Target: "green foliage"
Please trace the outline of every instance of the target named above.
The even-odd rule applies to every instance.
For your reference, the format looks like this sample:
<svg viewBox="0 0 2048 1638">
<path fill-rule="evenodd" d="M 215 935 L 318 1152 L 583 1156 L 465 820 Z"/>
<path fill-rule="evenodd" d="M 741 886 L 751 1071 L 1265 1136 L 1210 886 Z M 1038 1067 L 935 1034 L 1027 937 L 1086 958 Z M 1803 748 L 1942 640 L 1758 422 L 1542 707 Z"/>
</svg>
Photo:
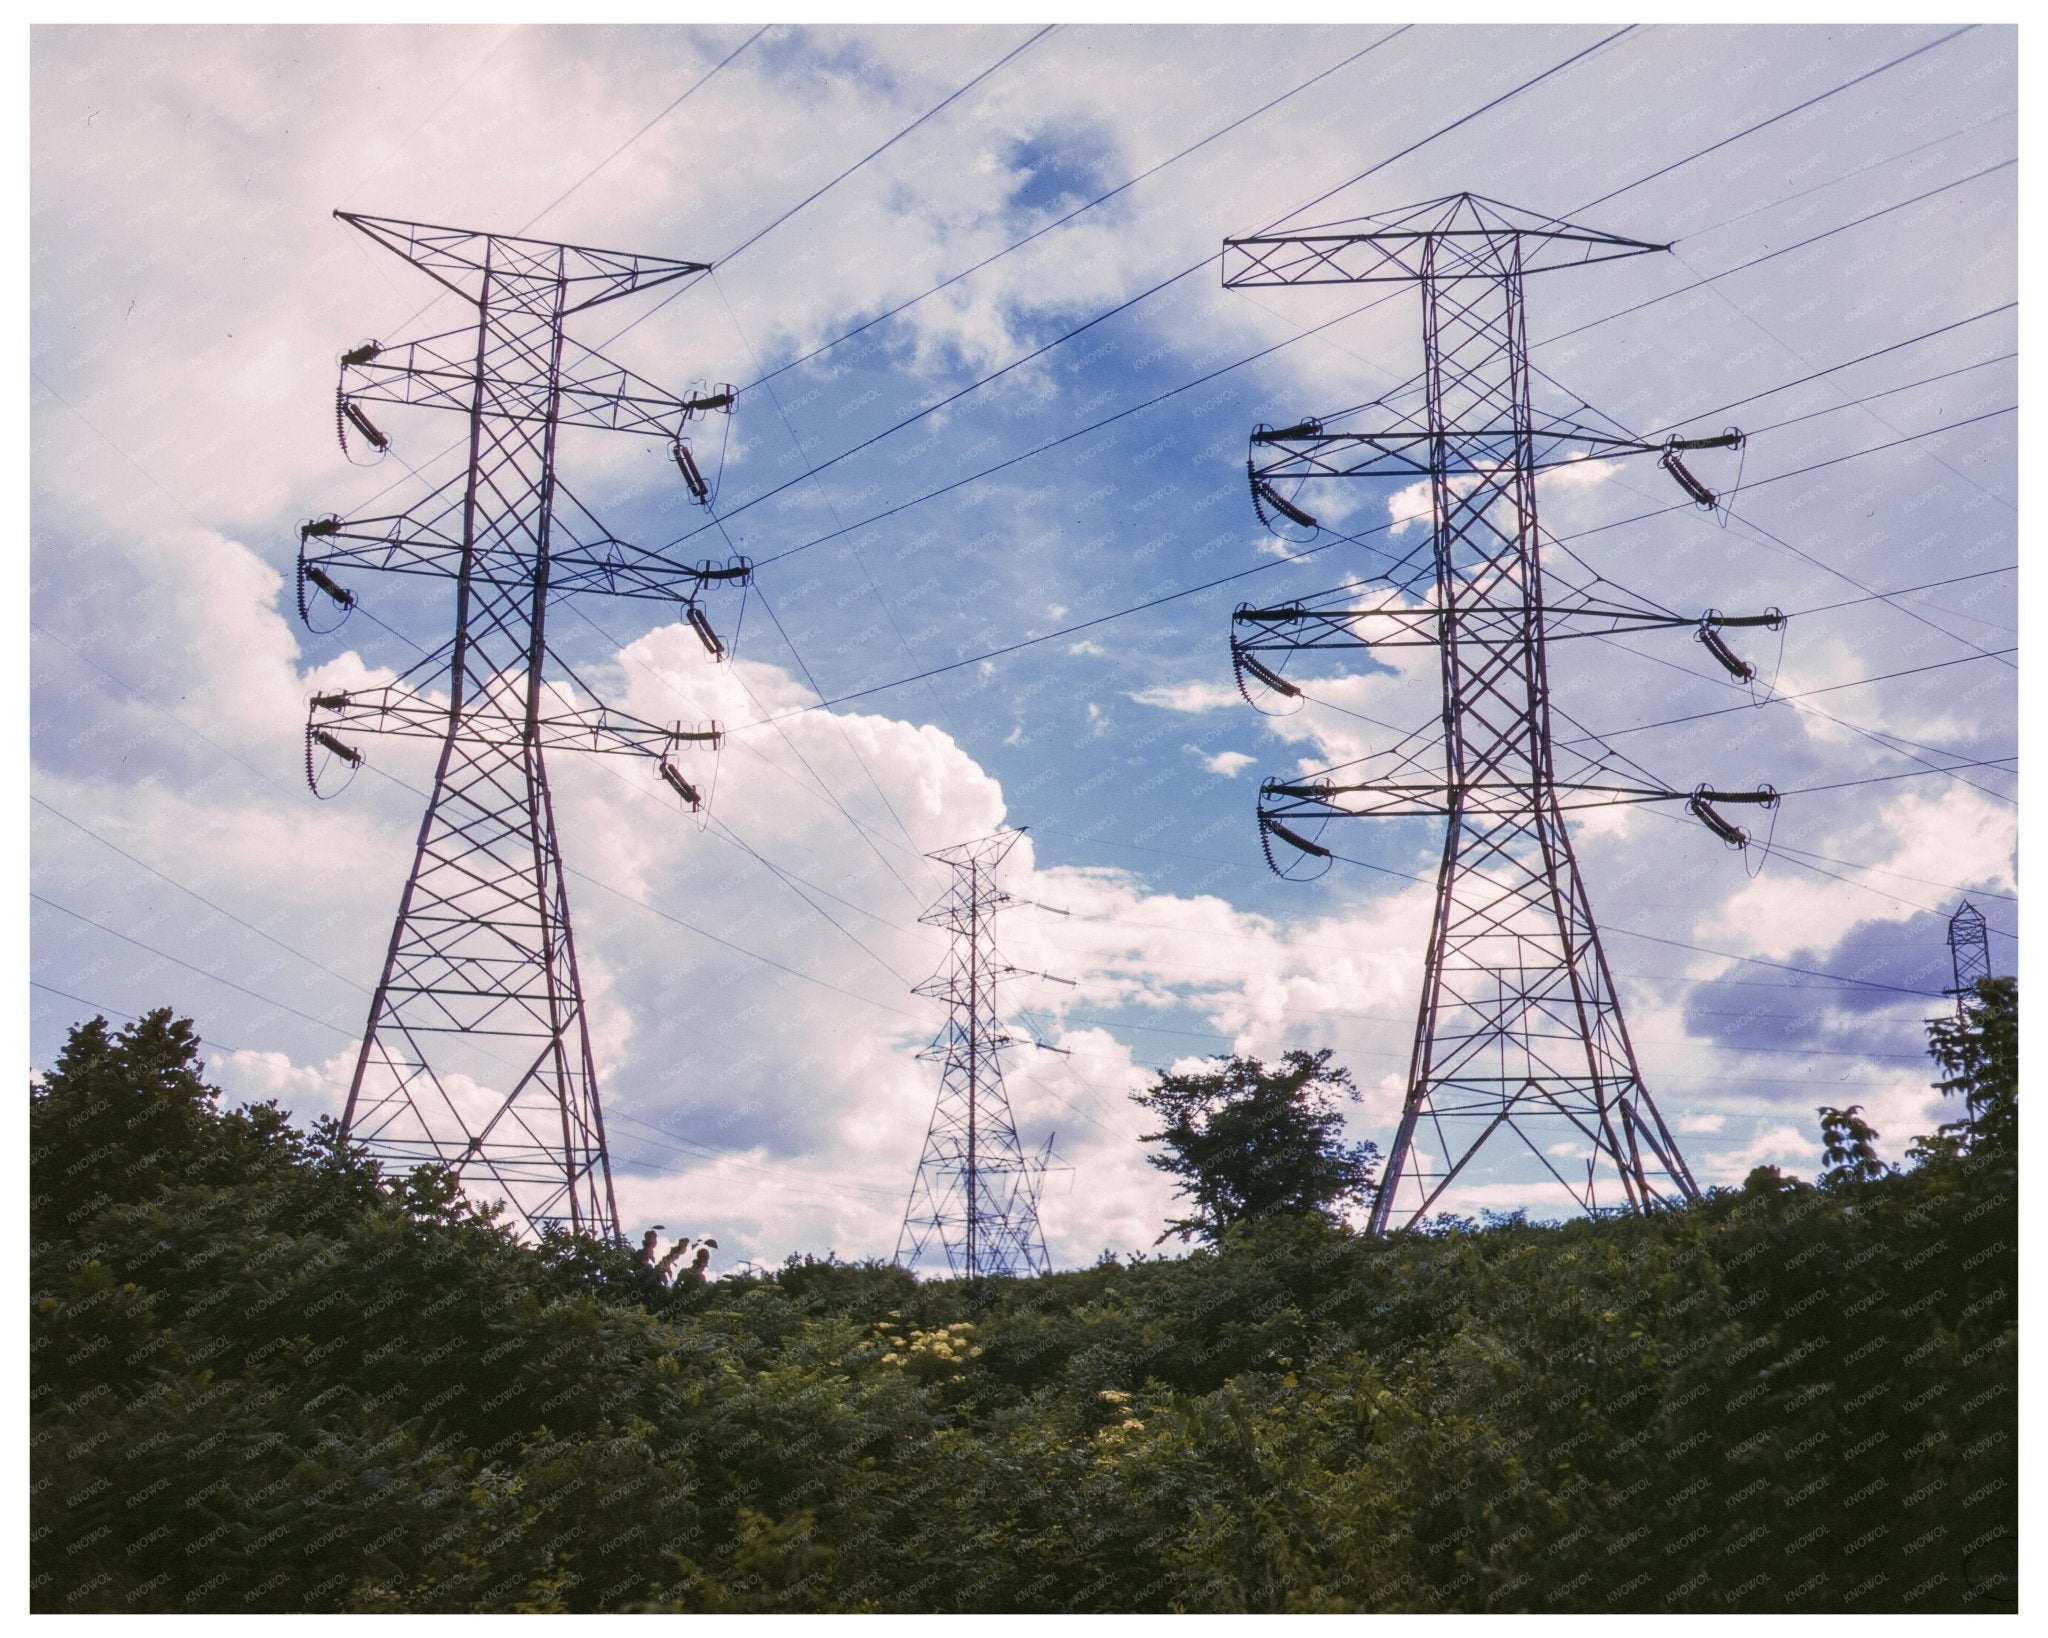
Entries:
<svg viewBox="0 0 2048 1638">
<path fill-rule="evenodd" d="M 161 1012 L 118 1034 L 87 1024 L 31 1101 L 32 1607 L 39 1611 L 1294 1612 L 1442 1611 L 1717 1612 L 2007 1609 L 2017 1524 L 2017 1167 L 1986 1135 L 1907 1172 L 1859 1176 L 1845 1110 L 1843 1177 L 1815 1188 L 1766 1170 L 1685 1210 L 1548 1227 L 1502 1216 L 1384 1240 L 1349 1234 L 1323 1210 L 1243 1211 L 1210 1246 L 1022 1281 L 916 1283 L 887 1265 L 800 1256 L 772 1274 L 657 1290 L 635 1253 L 564 1242 L 522 1248 L 431 1173 L 390 1181 L 323 1132 L 302 1137 L 272 1108 L 220 1113 L 188 1026 Z"/>
<path fill-rule="evenodd" d="M 1958 1148 L 2017 1158 L 2017 1103 L 2019 1068 L 2017 979 L 2006 977 L 1988 977 L 1977 980 L 1974 996 L 1966 999 L 1957 1017 L 1929 1020 L 1927 1027 L 1931 1053 L 1947 1074 L 1937 1085 L 1940 1091 L 1965 1097 L 1966 1120 L 1941 1126 L 1939 1135 Z"/>
<path fill-rule="evenodd" d="M 1837 1186 L 1847 1183 L 1873 1181 L 1885 1175 L 1888 1169 L 1875 1152 L 1875 1140 L 1880 1134 L 1861 1118 L 1861 1105 L 1853 1105 L 1846 1109 L 1822 1107 L 1818 1110 L 1823 1144 L 1823 1158 L 1827 1168 L 1820 1180 L 1824 1185 Z"/>
<path fill-rule="evenodd" d="M 1330 1053 L 1294 1051 L 1270 1072 L 1257 1058 L 1217 1058 L 1217 1069 L 1199 1074 L 1161 1073 L 1154 1087 L 1132 1097 L 1165 1122 L 1161 1131 L 1144 1135 L 1142 1142 L 1163 1144 L 1165 1152 L 1147 1156 L 1150 1164 L 1181 1179 L 1176 1192 L 1192 1201 L 1192 1213 L 1169 1224 L 1158 1240 L 1177 1233 L 1185 1244 L 1192 1236 L 1214 1245 L 1236 1226 L 1288 1213 L 1338 1223 L 1345 1206 L 1362 1203 L 1372 1191 L 1375 1144 L 1343 1145 L 1343 1118 L 1336 1095 L 1359 1101 L 1348 1070 L 1330 1066 Z"/>
</svg>

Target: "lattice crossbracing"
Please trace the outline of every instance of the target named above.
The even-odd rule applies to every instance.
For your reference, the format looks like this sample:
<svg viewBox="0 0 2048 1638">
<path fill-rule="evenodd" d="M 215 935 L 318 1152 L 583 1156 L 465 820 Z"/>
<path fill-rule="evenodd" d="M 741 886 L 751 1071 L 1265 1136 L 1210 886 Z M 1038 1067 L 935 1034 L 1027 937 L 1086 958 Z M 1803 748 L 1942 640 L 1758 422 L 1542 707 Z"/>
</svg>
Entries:
<svg viewBox="0 0 2048 1638">
<path fill-rule="evenodd" d="M 1036 1209 L 1048 1155 L 1022 1149 L 1003 1080 L 1001 1050 L 1012 1041 L 1003 1031 L 997 1004 L 997 984 L 1015 971 L 1002 960 L 995 939 L 995 913 L 1010 897 L 996 886 L 997 869 L 1023 833 L 1012 830 L 928 855 L 953 869 L 947 894 L 919 919 L 952 935 L 946 964 L 916 992 L 947 1002 L 948 1021 L 921 1057 L 941 1065 L 941 1083 L 894 1259 L 911 1270 L 943 1258 L 948 1273 L 969 1278 L 1040 1273 L 1050 1268 Z"/>
<path fill-rule="evenodd" d="M 1954 983 L 1950 993 L 1956 997 L 1959 1014 L 1964 1012 L 1971 1001 L 1975 999 L 1977 981 L 1992 976 L 1987 923 L 1982 913 L 1966 900 L 1950 918 L 1948 932 Z"/>
<path fill-rule="evenodd" d="M 1410 1225 L 1438 1207 L 1490 1143 L 1523 1149 L 1581 1208 L 1642 1208 L 1698 1193 L 1677 1146 L 1642 1081 L 1565 820 L 1567 811 L 1622 801 L 1688 800 L 1603 746 L 1571 752 L 1559 776 L 1544 652 L 1549 639 L 1692 625 L 1726 668 L 1747 672 L 1719 632 L 1734 625 L 1783 626 L 1782 615 L 1682 617 L 1599 583 L 1547 592 L 1535 489 L 1538 472 L 1565 461 L 1661 450 L 1666 469 L 1704 506 L 1716 499 L 1678 460 L 1678 451 L 1738 445 L 1739 432 L 1656 444 L 1532 407 L 1523 296 L 1526 275 L 1664 249 L 1462 195 L 1360 223 L 1225 243 L 1225 286 L 1412 281 L 1422 294 L 1425 371 L 1417 383 L 1354 411 L 1254 432 L 1249 473 L 1255 505 L 1301 527 L 1320 527 L 1303 503 L 1314 479 L 1373 477 L 1430 484 L 1433 584 L 1411 575 L 1380 595 L 1353 584 L 1276 609 L 1237 610 L 1231 651 L 1246 698 L 1303 696 L 1284 671 L 1289 657 L 1317 651 L 1434 646 L 1440 654 L 1443 721 L 1346 767 L 1262 786 L 1259 819 L 1269 858 L 1332 859 L 1320 837 L 1334 819 L 1443 814 L 1447 823 L 1407 1094 L 1372 1226 Z M 1700 790 L 1688 799 L 1702 821 L 1739 846 L 1747 838 L 1713 803 L 1775 803 L 1775 793 Z"/>
<path fill-rule="evenodd" d="M 470 423 L 466 470 L 401 515 L 319 519 L 301 528 L 301 608 L 308 582 L 346 609 L 355 601 L 335 577 L 361 568 L 444 577 L 456 583 L 455 636 L 395 683 L 314 697 L 308 743 L 361 760 L 336 734 L 350 729 L 439 739 L 441 755 L 350 1090 L 343 1130 L 395 1172 L 426 1162 L 452 1167 L 473 1199 L 503 1199 L 522 1232 L 555 1227 L 616 1240 L 620 1229 L 544 751 L 555 748 L 647 756 L 694 807 L 695 791 L 669 761 L 687 744 L 717 741 L 715 728 L 651 724 L 579 697 L 545 638 L 550 600 L 582 591 L 664 599 L 699 622 L 698 597 L 711 583 L 746 579 L 746 565 L 689 566 L 615 538 L 557 481 L 557 429 L 580 426 L 680 440 L 692 416 L 731 404 L 671 397 L 565 336 L 569 315 L 706 269 L 703 264 L 339 213 L 347 222 L 426 272 L 475 307 L 474 326 L 408 343 L 363 345 L 344 356 L 336 419 L 381 453 L 390 443 L 363 406 L 402 405 L 460 412 Z"/>
</svg>

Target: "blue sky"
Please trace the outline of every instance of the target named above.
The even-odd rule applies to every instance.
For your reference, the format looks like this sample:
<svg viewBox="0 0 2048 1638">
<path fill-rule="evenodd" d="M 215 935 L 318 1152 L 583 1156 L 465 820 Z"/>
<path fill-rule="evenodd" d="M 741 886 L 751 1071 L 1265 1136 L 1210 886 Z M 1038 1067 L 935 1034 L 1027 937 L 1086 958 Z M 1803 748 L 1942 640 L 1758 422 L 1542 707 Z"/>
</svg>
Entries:
<svg viewBox="0 0 2048 1638">
<path fill-rule="evenodd" d="M 627 711 L 725 724 L 708 821 L 687 820 L 639 765 L 568 756 L 551 763 L 626 1217 L 718 1237 L 731 1258 L 890 1253 L 936 1083 L 914 1056 L 940 1021 L 911 991 L 941 953 L 916 916 L 940 886 L 923 853 L 1007 824 L 1030 826 L 1011 891 L 1070 913 L 1007 912 L 1014 961 L 1079 981 L 1014 985 L 1020 1028 L 1073 1054 L 1012 1053 L 1010 1087 L 1027 1144 L 1060 1133 L 1042 1217 L 1056 1263 L 1150 1243 L 1167 1207 L 1124 1094 L 1157 1067 L 1208 1053 L 1330 1046 L 1364 1089 L 1353 1129 L 1385 1144 L 1399 1112 L 1439 833 L 1424 820 L 1351 823 L 1344 866 L 1306 886 L 1267 872 L 1251 820 L 1258 781 L 1359 757 L 1436 710 L 1433 665 L 1321 667 L 1300 714 L 1262 718 L 1231 685 L 1229 611 L 1382 577 L 1427 534 L 1392 483 L 1319 492 L 1325 533 L 1262 530 L 1243 483 L 1248 430 L 1371 401 L 1420 368 L 1419 305 L 1409 290 L 1224 291 L 1212 260 L 1224 235 L 1374 213 L 1466 189 L 1674 250 L 1528 282 L 1537 390 L 1641 432 L 1747 430 L 1747 449 L 1697 458 L 1731 508 L 1699 514 L 1645 456 L 1558 475 L 1540 493 L 1557 565 L 1685 612 L 1788 610 L 1785 638 L 1743 634 L 1770 695 L 1735 687 L 1684 629 L 1552 647 L 1558 709 L 1675 788 L 1771 783 L 1786 793 L 1768 853 L 1734 854 L 1676 807 L 1595 814 L 1574 833 L 1647 1080 L 1704 1181 L 1816 1163 L 1815 1105 L 1862 1102 L 1892 1155 L 1935 1120 L 1919 1021 L 1944 1005 L 1946 915 L 1966 895 L 1989 916 L 1997 969 L 2016 964 L 2016 43 L 2011 29 L 1571 27 L 1176 28 L 38 29 L 32 48 L 31 1062 L 46 1065 L 80 1016 L 169 1004 L 198 1019 L 220 1084 L 309 1116 L 338 1106 L 432 770 L 422 746 L 382 741 L 346 793 L 317 802 L 300 769 L 306 694 L 401 669 L 447 634 L 446 588 L 383 577 L 339 631 L 300 627 L 290 583 L 297 520 L 407 498 L 451 472 L 452 419 L 392 411 L 393 458 L 357 471 L 334 448 L 331 375 L 340 349 L 457 323 L 426 280 L 330 217 L 337 208 L 713 260 L 715 277 L 586 316 L 575 334 L 664 385 L 739 383 L 711 525 L 653 442 L 564 435 L 563 476 L 618 535 L 761 564 L 755 591 L 719 605 L 740 659 L 720 668 L 654 605 L 583 599 L 553 618 L 560 652 Z M 1504 1170 L 1463 1204 L 1557 1210 L 1540 1185 Z"/>
</svg>

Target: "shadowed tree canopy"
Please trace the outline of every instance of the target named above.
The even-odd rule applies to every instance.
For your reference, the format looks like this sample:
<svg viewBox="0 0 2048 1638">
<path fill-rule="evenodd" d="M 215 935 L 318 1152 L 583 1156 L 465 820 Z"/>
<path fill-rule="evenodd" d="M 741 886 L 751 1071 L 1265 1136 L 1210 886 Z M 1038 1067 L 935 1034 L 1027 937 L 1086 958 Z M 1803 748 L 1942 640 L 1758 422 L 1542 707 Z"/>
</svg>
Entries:
<svg viewBox="0 0 2048 1638">
<path fill-rule="evenodd" d="M 846 1613 L 967 1616 L 991 1611 L 1161 1613 L 2000 1611 L 2016 1603 L 2019 1467 L 2017 1163 L 1978 1134 L 1872 1169 L 1871 1134 L 1854 1109 L 1833 1111 L 1834 1174 L 1817 1187 L 1769 1172 L 1671 1211 L 1552 1224 L 1436 1217 L 1418 1233 L 1379 1237 L 1325 1228 L 1366 1189 L 1369 1146 L 1340 1143 L 1345 1076 L 1321 1055 L 1211 1062 L 1153 1089 L 1158 1154 L 1190 1195 L 1186 1231 L 1220 1238 L 1214 1253 L 1057 1272 L 1032 1281 L 916 1280 L 896 1266 L 796 1255 L 780 1270 L 665 1286 L 641 1249 L 556 1235 L 526 1246 L 431 1167 L 388 1180 L 326 1122 L 303 1134 L 271 1104 L 222 1109 L 190 1023 L 158 1010 L 120 1031 L 89 1021 L 30 1095 L 31 1608 L 48 1613 Z M 1756 1548 L 1776 1519 L 1797 1519 L 1798 1536 Z"/>
<path fill-rule="evenodd" d="M 1178 1192 L 1192 1204 L 1191 1213 L 1170 1223 L 1159 1239 L 1176 1233 L 1214 1244 L 1233 1226 L 1281 1215 L 1313 1216 L 1338 1226 L 1345 1207 L 1363 1205 L 1373 1187 L 1377 1146 L 1368 1142 L 1345 1146 L 1339 1093 L 1355 1103 L 1360 1098 L 1347 1069 L 1330 1065 L 1330 1053 L 1293 1050 L 1272 1070 L 1256 1058 L 1216 1058 L 1217 1069 L 1195 1074 L 1162 1073 L 1153 1088 L 1131 1097 L 1163 1120 L 1162 1130 L 1144 1135 L 1143 1142 L 1163 1144 L 1165 1151 L 1148 1156 L 1149 1164 L 1181 1179 Z"/>
</svg>

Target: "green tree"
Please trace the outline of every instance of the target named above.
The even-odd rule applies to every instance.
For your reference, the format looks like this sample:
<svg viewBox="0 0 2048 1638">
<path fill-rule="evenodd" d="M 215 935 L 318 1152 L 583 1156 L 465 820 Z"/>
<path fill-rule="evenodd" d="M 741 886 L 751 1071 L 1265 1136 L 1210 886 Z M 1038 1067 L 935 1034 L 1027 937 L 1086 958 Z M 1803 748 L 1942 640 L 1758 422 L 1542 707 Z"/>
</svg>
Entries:
<svg viewBox="0 0 2048 1638">
<path fill-rule="evenodd" d="M 1957 1016 L 1928 1020 L 1929 1050 L 1947 1074 L 1936 1086 L 1943 1093 L 1961 1093 L 1965 1099 L 1966 1119 L 1940 1128 L 1942 1137 L 1958 1140 L 1961 1146 L 1979 1154 L 2016 1155 L 2019 1064 L 2017 980 L 2008 976 L 1978 979 L 1973 997 L 1967 998 Z"/>
<path fill-rule="evenodd" d="M 1170 1223 L 1158 1239 L 1174 1234 L 1215 1244 L 1235 1225 L 1282 1215 L 1310 1216 L 1340 1226 L 1345 1207 L 1364 1203 L 1373 1187 L 1377 1146 L 1369 1142 L 1345 1146 L 1338 1094 L 1355 1103 L 1360 1098 L 1347 1069 L 1330 1065 L 1330 1053 L 1293 1050 L 1272 1070 L 1255 1058 L 1218 1056 L 1214 1070 L 1193 1074 L 1161 1073 L 1155 1086 L 1131 1097 L 1165 1122 L 1160 1131 L 1143 1135 L 1142 1142 L 1163 1144 L 1165 1151 L 1147 1156 L 1150 1164 L 1181 1179 L 1177 1191 L 1191 1203 L 1191 1213 Z"/>
<path fill-rule="evenodd" d="M 1880 1134 L 1861 1118 L 1862 1105 L 1853 1105 L 1845 1109 L 1822 1107 L 1818 1110 L 1827 1169 L 1819 1180 L 1825 1185 L 1834 1186 L 1846 1183 L 1874 1181 L 1887 1175 L 1889 1169 L 1877 1155 L 1873 1142 Z"/>
</svg>

